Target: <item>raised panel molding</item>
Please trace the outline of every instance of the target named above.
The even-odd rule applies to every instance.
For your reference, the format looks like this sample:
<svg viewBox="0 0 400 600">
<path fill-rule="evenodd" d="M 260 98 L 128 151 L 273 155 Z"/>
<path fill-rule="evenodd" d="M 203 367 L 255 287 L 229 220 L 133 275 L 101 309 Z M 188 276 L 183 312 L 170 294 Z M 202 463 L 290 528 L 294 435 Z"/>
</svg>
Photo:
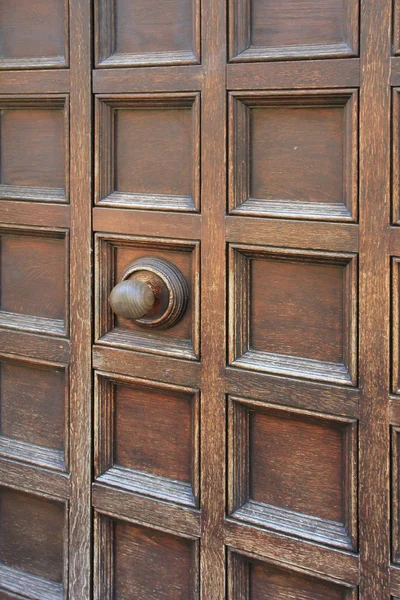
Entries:
<svg viewBox="0 0 400 600">
<path fill-rule="evenodd" d="M 198 506 L 199 464 L 199 392 L 195 390 L 138 379 L 97 372 L 95 390 L 95 475 L 97 481 L 139 493 L 190 506 Z"/>
<path fill-rule="evenodd" d="M 230 159 L 229 186 L 229 210 L 234 214 L 334 221 L 357 221 L 358 189 L 358 103 L 356 90 L 323 90 L 302 92 L 231 92 L 230 97 L 229 137 Z"/>
<path fill-rule="evenodd" d="M 235 519 L 317 542 L 350 550 L 357 550 L 357 499 L 356 475 L 357 421 L 353 419 L 327 416 L 322 414 L 277 407 L 273 405 L 241 398 L 229 397 L 229 474 L 228 499 L 229 513 Z"/>
<path fill-rule="evenodd" d="M 4 226 L 0 227 L 0 277 L 1 289 L 0 312 L 0 328 L 15 329 L 35 333 L 41 333 L 52 336 L 67 337 L 69 332 L 69 232 L 63 229 Z"/>
<path fill-rule="evenodd" d="M 200 133 L 200 95 L 195 93 L 183 94 L 157 94 L 122 96 L 97 96 L 96 103 L 96 187 L 95 202 L 102 206 L 156 210 L 181 211 L 198 211 L 200 204 L 200 149 L 199 145 Z M 139 138 L 141 143 L 137 144 Z"/>
<path fill-rule="evenodd" d="M 157 0 L 138 0 L 134 2 L 127 0 L 95 0 L 95 58 L 97 67 L 197 64 L 200 59 L 200 0 L 172 0 L 161 7 Z"/>
<path fill-rule="evenodd" d="M 0 587 L 5 590 L 26 596 L 27 590 L 30 598 L 44 598 L 48 600 L 64 600 L 67 594 L 67 570 L 68 518 L 66 502 L 18 491 L 5 487 L 0 487 Z"/>
<path fill-rule="evenodd" d="M 95 600 L 124 600 L 130 598 L 145 598 L 149 600 L 199 600 L 199 566 L 198 543 L 195 539 L 159 531 L 149 527 L 127 522 L 119 519 L 96 513 L 95 518 L 95 557 L 94 596 Z"/>
<path fill-rule="evenodd" d="M 357 297 L 357 258 L 355 254 L 343 253 L 317 252 L 231 244 L 230 249 L 230 292 L 229 361 L 232 366 L 254 370 L 347 385 L 355 385 L 357 381 L 357 326 L 356 319 Z"/>
<path fill-rule="evenodd" d="M 326 0 L 322 3 L 311 0 L 230 0 L 229 40 L 230 58 L 233 62 L 271 60 L 282 60 L 308 58 L 332 58 L 358 56 L 358 34 L 359 0 Z"/>
<path fill-rule="evenodd" d="M 45 96 L 0 96 L 0 118 L 1 132 L 0 149 L 2 166 L 0 176 L 0 200 L 35 201 L 56 203 L 69 201 L 69 104 L 68 97 L 64 95 L 47 95 Z"/>
<path fill-rule="evenodd" d="M 138 237 L 124 235 L 96 234 L 96 341 L 100 344 L 198 361 L 200 351 L 199 330 L 199 261 L 200 247 L 198 241 Z M 161 259 L 165 259 L 179 268 L 186 280 L 189 291 L 188 305 L 182 319 L 170 329 L 159 331 L 149 332 L 134 322 L 117 317 L 111 310 L 108 300 L 111 290 L 119 281 L 124 270 L 137 259 L 148 256 L 156 256 Z"/>
<path fill-rule="evenodd" d="M 1 40 L 0 63 L 0 69 L 62 68 L 68 66 L 69 54 L 69 0 L 41 0 L 40 3 L 24 0 L 13 0 L 9 2 L 0 2 L 0 36 Z"/>
<path fill-rule="evenodd" d="M 0 356 L 0 456 L 62 471 L 68 470 L 69 456 L 69 387 L 68 366 L 60 364 L 46 363 L 10 356 Z"/>
<path fill-rule="evenodd" d="M 278 562 L 263 562 L 257 557 L 250 557 L 240 554 L 234 550 L 229 550 L 228 557 L 228 571 L 229 575 L 228 600 L 287 600 L 291 599 L 296 600 L 357 600 L 358 596 L 357 586 L 350 586 L 341 582 L 320 578 L 309 572 L 298 570 L 293 570 Z"/>
</svg>

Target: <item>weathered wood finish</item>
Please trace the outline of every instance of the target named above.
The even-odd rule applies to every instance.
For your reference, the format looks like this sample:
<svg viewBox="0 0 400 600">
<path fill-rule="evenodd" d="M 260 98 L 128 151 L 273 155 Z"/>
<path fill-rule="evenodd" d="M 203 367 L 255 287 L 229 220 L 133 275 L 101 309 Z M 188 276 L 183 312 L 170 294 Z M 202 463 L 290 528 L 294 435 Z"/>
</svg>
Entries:
<svg viewBox="0 0 400 600">
<path fill-rule="evenodd" d="M 91 465 L 91 166 L 91 9 L 90 2 L 72 0 L 33 2 L 1 2 L 0 111 L 1 130 L 0 233 L 1 254 L 0 359 L 0 597 L 61 600 L 90 598 L 91 590 L 91 514 L 90 491 Z"/>
<path fill-rule="evenodd" d="M 400 0 L 167 0 L 3 0 L 0 4 L 0 524 L 0 600 L 395 600 L 400 598 L 400 165 Z M 111 289 L 149 259 L 168 261 L 182 273 L 185 295 L 180 316 L 166 327 L 144 328 L 146 318 L 158 319 L 168 308 L 168 293 L 158 295 L 148 316 L 114 315 L 108 302 Z M 152 276 L 140 267 L 134 274 L 142 282 Z"/>
</svg>

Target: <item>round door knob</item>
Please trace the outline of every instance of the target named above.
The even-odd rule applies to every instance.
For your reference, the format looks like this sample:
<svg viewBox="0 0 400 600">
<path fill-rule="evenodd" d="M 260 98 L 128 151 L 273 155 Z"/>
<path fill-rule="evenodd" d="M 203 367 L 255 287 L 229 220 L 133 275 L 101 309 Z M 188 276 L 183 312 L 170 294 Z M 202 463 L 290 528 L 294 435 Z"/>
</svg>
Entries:
<svg viewBox="0 0 400 600">
<path fill-rule="evenodd" d="M 155 296 L 150 286 L 140 280 L 128 279 L 121 282 L 114 287 L 110 295 L 109 301 L 112 309 L 117 315 L 125 319 L 132 320 L 138 319 L 148 314 L 154 305 L 155 301 Z"/>
<path fill-rule="evenodd" d="M 112 290 L 109 297 L 109 302 L 112 310 L 117 316 L 134 322 L 144 328 L 156 328 L 165 329 L 173 326 L 181 319 L 187 307 L 189 293 L 186 281 L 179 269 L 169 261 L 155 257 L 143 257 L 138 259 L 133 263 L 122 273 L 121 280 Z"/>
</svg>

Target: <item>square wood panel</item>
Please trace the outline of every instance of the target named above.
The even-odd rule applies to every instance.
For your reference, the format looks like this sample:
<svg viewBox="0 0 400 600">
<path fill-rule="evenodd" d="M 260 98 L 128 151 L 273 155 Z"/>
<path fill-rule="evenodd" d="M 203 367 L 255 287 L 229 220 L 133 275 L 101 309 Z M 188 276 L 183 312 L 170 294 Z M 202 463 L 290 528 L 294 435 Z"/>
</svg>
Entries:
<svg viewBox="0 0 400 600">
<path fill-rule="evenodd" d="M 68 233 L 63 230 L 16 228 L 4 228 L 0 229 L 0 326 L 53 335 L 66 336 L 68 329 Z"/>
<path fill-rule="evenodd" d="M 394 88 L 392 92 L 392 121 L 393 139 L 392 166 L 393 175 L 392 178 L 392 221 L 396 226 L 400 225 L 400 194 L 399 190 L 400 186 L 400 95 L 400 88 Z"/>
<path fill-rule="evenodd" d="M 352 254 L 340 254 L 237 245 L 230 245 L 231 272 L 230 291 L 230 361 L 234 366 L 313 379 L 317 379 L 351 385 L 356 383 L 356 293 L 357 289 L 356 256 Z"/>
<path fill-rule="evenodd" d="M 200 52 L 200 2 L 196 0 L 171 0 L 160 9 L 159 1 L 155 0 L 96 0 L 95 5 L 96 40 L 96 64 L 100 67 L 175 64 L 193 64 L 199 62 Z"/>
<path fill-rule="evenodd" d="M 400 564 L 400 492 L 400 455 L 399 451 L 400 445 L 400 427 L 392 427 L 391 432 L 391 452 L 392 487 L 392 492 L 391 496 L 392 502 L 391 518 L 392 536 L 392 561 L 398 564 Z"/>
<path fill-rule="evenodd" d="M 289 92 L 284 95 L 280 92 L 242 94 L 244 93 L 230 93 L 230 209 L 233 213 L 308 219 L 337 220 L 357 220 L 357 173 L 358 169 L 357 148 L 357 92 L 348 90 L 318 92 Z"/>
<path fill-rule="evenodd" d="M 199 138 L 199 96 L 195 94 L 153 94 L 148 96 L 97 97 L 96 110 L 97 127 L 96 150 L 96 202 L 102 205 L 163 210 L 194 211 L 199 209 Z"/>
<path fill-rule="evenodd" d="M 317 2 L 313 0 L 230 0 L 230 25 L 229 40 L 231 61 L 250 61 L 307 58 L 331 58 L 343 56 L 356 56 L 358 52 L 358 24 L 359 4 L 358 0 L 325 0 Z"/>
<path fill-rule="evenodd" d="M 195 241 L 186 241 L 140 237 L 96 234 L 96 338 L 99 343 L 164 355 L 196 360 L 199 356 L 199 243 Z M 189 297 L 187 308 L 181 320 L 170 328 L 162 330 L 149 330 L 134 322 L 116 316 L 111 310 L 108 300 L 111 289 L 120 281 L 123 271 L 138 258 L 155 256 L 168 261 L 173 264 L 181 271 L 188 285 Z"/>
<path fill-rule="evenodd" d="M 69 175 L 69 130 L 68 101 L 66 96 L 55 96 L 43 97 L 0 97 L 0 124 L 1 128 L 0 151 L 1 168 L 0 177 L 0 199 L 58 202 L 68 201 Z"/>
<path fill-rule="evenodd" d="M 278 563 L 270 563 L 243 556 L 233 551 L 229 551 L 228 558 L 229 585 L 228 594 L 228 600 L 290 600 L 338 600 L 357 600 L 358 596 L 356 587 L 324 580 L 311 574 L 300 571 L 290 570 L 285 566 Z"/>
<path fill-rule="evenodd" d="M 356 421 L 348 418 L 328 417 L 318 414 L 278 408 L 258 402 L 232 397 L 229 401 L 229 478 L 229 512 L 234 518 L 264 527 L 338 547 L 356 550 L 357 542 L 356 499 L 356 464 L 357 430 Z"/>
<path fill-rule="evenodd" d="M 40 0 L 40 2 L 33 2 L 29 0 L 12 0 L 11 2 L 5 1 L 0 2 L 0 68 L 25 68 L 66 67 L 68 62 L 68 20 L 69 4 L 68 0 Z"/>
<path fill-rule="evenodd" d="M 64 547 L 66 543 L 67 519 L 65 504 L 61 502 L 4 487 L 0 487 L 0 583 L 2 588 L 18 593 L 25 593 L 28 589 L 32 598 L 53 598 L 62 600 L 64 596 L 63 590 L 66 572 Z"/>
<path fill-rule="evenodd" d="M 100 481 L 120 487 L 182 504 L 197 505 L 198 499 L 199 457 L 199 409 L 198 392 L 194 390 L 142 380 L 102 373 L 97 373 L 96 380 L 95 428 L 96 432 L 96 478 Z"/>
<path fill-rule="evenodd" d="M 26 360 L 0 356 L 0 455 L 64 471 L 68 464 L 68 374 L 65 365 L 49 365 Z"/>
<path fill-rule="evenodd" d="M 198 546 L 197 541 L 168 533 L 100 515 L 96 515 L 95 573 L 95 600 L 127 600 L 143 598 L 147 600 L 197 600 L 199 596 L 198 587 Z"/>
<path fill-rule="evenodd" d="M 400 323 L 400 279 L 399 275 L 400 263 L 400 258 L 392 258 L 392 340 L 392 392 L 399 394 L 400 392 L 400 331 L 399 327 Z"/>
<path fill-rule="evenodd" d="M 393 11 L 394 15 L 393 19 L 393 23 L 392 48 L 395 55 L 400 55 L 400 6 L 398 0 L 393 0 Z"/>
</svg>

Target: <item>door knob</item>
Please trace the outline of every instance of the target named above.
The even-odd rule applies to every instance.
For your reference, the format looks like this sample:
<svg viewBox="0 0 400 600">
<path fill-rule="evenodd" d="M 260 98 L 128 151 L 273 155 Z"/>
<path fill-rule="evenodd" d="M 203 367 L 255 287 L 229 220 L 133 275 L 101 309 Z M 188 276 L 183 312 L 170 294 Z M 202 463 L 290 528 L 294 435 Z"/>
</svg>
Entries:
<svg viewBox="0 0 400 600">
<path fill-rule="evenodd" d="M 156 328 L 165 329 L 173 326 L 181 319 L 187 307 L 189 293 L 186 281 L 179 269 L 169 261 L 155 257 L 141 257 L 127 267 L 123 273 L 120 281 L 112 290 L 109 297 L 109 302 L 112 310 L 117 316 L 132 321 L 145 328 Z"/>
</svg>

